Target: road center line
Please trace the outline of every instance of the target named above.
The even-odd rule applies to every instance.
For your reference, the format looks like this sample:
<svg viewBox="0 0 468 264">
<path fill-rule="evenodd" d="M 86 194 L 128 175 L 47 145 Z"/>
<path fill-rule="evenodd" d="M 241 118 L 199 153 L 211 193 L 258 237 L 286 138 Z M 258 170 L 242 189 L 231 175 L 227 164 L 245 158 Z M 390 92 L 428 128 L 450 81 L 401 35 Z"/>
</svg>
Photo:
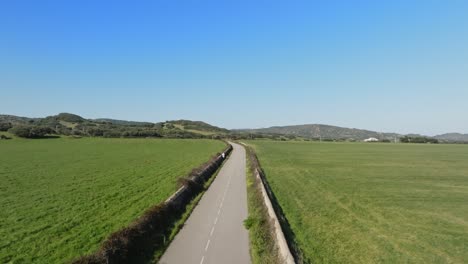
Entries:
<svg viewBox="0 0 468 264">
<path fill-rule="evenodd" d="M 207 243 L 205 247 L 205 251 L 207 251 L 209 247 L 210 243 L 210 238 L 207 242 Z"/>
<path fill-rule="evenodd" d="M 231 175 L 228 180 L 226 187 L 224 191 L 222 200 L 220 206 L 218 210 L 216 219 L 215 220 L 212 228 L 210 232 L 210 236 L 211 238 L 214 232 L 215 228 L 215 227 L 218 221 L 219 216 L 224 203 L 225 198 L 230 187 L 232 175 Z M 207 243 L 205 247 L 205 252 L 208 250 L 211 240 L 212 239 L 208 239 Z M 202 256 L 202 260 L 201 258 L 200 264 L 203 264 L 205 256 Z"/>
</svg>

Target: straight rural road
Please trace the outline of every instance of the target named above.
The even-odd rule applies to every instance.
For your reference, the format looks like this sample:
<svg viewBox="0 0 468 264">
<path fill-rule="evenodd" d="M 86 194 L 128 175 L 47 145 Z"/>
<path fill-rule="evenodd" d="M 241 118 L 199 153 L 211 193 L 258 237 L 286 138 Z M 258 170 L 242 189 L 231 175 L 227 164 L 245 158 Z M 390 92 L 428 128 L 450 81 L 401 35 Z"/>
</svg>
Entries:
<svg viewBox="0 0 468 264">
<path fill-rule="evenodd" d="M 237 264 L 250 263 L 248 231 L 243 227 L 243 222 L 248 216 L 247 206 L 245 148 L 232 142 L 234 148 L 231 155 L 222 168 L 219 173 L 194 210 L 191 215 L 159 261 L 160 264 L 217 264 L 221 263 L 226 264 L 233 263 Z"/>
</svg>

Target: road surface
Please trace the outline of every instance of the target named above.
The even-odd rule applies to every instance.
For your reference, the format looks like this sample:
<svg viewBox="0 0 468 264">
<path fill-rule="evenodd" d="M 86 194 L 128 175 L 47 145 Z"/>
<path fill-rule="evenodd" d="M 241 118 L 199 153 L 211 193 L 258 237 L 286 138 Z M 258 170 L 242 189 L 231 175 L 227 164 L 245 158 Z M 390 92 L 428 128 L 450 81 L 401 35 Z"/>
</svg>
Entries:
<svg viewBox="0 0 468 264">
<path fill-rule="evenodd" d="M 231 263 L 236 264 L 250 263 L 248 231 L 243 227 L 243 221 L 248 217 L 247 202 L 245 165 L 245 150 L 242 146 L 232 143 L 234 149 L 217 176 L 188 219 L 160 260 L 159 264 L 227 264 Z"/>
</svg>

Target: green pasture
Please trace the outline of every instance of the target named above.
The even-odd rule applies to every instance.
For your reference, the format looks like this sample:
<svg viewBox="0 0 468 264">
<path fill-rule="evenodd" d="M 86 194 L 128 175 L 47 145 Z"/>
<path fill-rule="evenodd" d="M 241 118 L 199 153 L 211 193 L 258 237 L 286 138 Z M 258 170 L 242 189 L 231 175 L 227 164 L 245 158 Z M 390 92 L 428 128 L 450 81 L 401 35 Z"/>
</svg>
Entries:
<svg viewBox="0 0 468 264">
<path fill-rule="evenodd" d="M 128 224 L 151 206 L 163 201 L 177 189 L 177 178 L 188 174 L 192 169 L 209 160 L 210 157 L 224 148 L 225 144 L 221 141 L 205 140 L 149 139 L 60 138 L 30 140 L 20 139 L 0 140 L 0 263 L 64 263 L 80 255 L 93 252 L 106 236 Z"/>
<path fill-rule="evenodd" d="M 296 241 L 302 251 L 304 262 L 309 263 L 468 263 L 468 145 L 457 145 L 345 143 L 292 142 L 254 141 L 246 142 L 254 147 L 273 191 L 288 220 Z"/>
</svg>

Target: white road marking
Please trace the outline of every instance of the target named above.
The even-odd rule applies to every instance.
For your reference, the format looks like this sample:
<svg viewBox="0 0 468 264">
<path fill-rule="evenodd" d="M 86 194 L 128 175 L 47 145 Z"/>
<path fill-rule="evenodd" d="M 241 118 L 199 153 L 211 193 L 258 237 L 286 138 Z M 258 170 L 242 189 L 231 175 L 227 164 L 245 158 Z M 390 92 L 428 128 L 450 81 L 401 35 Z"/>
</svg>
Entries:
<svg viewBox="0 0 468 264">
<path fill-rule="evenodd" d="M 210 238 L 207 242 L 207 243 L 205 247 L 205 251 L 207 251 L 210 244 Z"/>
<path fill-rule="evenodd" d="M 205 246 L 205 250 L 202 254 L 199 264 L 204 264 L 204 260 L 208 257 L 207 264 L 209 264 L 210 260 L 210 254 L 218 254 L 217 248 L 210 250 L 211 242 L 211 239 L 215 239 L 214 232 L 217 228 L 217 224 L 218 220 L 220 221 L 221 213 L 225 211 L 228 213 L 227 209 L 232 210 L 232 208 L 228 208 L 235 202 L 237 202 L 237 188 L 238 182 L 242 175 L 241 167 L 231 170 L 227 170 L 226 175 L 219 174 L 222 176 L 229 176 L 227 182 L 225 177 L 218 177 L 217 181 L 221 180 L 220 184 L 213 184 L 212 189 L 215 188 L 217 189 L 214 200 L 212 200 L 209 206 L 213 206 L 209 209 L 209 213 L 212 217 L 212 210 L 216 208 L 216 202 L 218 202 L 218 211 L 210 230 L 208 240 L 204 236 L 203 240 L 198 242 L 199 243 L 205 240 L 206 242 Z M 224 222 L 227 220 L 223 218 L 223 222 L 220 222 L 220 225 L 219 229 L 222 231 Z M 248 263 L 248 255 L 244 260 L 238 263 Z M 230 194 L 229 200 L 226 200 L 228 191 L 233 194 Z M 219 193 L 223 192 L 221 201 L 219 201 Z M 216 237 L 218 239 L 218 238 L 223 232 L 217 232 Z M 229 191 L 232 183 L 233 188 L 233 192 Z M 178 252 L 174 252 L 175 256 L 177 256 L 173 258 L 177 258 Z M 224 200 L 227 206 L 228 207 L 224 208 Z M 217 239 L 217 246 L 219 245 L 219 241 Z M 231 166 L 230 163 L 225 165 Z M 224 191 L 222 188 L 224 183 Z M 243 227 L 241 230 L 245 231 Z M 232 157 L 237 157 L 233 155 Z M 232 163 L 232 160 L 229 161 Z M 248 245 L 247 250 L 248 252 Z M 228 166 L 225 167 L 228 168 Z"/>
<path fill-rule="evenodd" d="M 224 192 L 223 197 L 218 210 L 216 219 L 215 220 L 212 228 L 210 232 L 210 236 L 211 238 L 214 232 L 215 228 L 215 227 L 218 221 L 219 216 L 221 212 L 222 206 L 223 208 L 224 201 L 226 197 L 228 191 L 230 187 L 232 175 L 229 178 L 227 185 Z M 211 239 L 209 239 L 205 247 L 205 253 L 208 249 L 211 241 Z M 200 262 L 200 264 L 203 264 L 205 256 L 202 256 L 202 258 Z"/>
</svg>

